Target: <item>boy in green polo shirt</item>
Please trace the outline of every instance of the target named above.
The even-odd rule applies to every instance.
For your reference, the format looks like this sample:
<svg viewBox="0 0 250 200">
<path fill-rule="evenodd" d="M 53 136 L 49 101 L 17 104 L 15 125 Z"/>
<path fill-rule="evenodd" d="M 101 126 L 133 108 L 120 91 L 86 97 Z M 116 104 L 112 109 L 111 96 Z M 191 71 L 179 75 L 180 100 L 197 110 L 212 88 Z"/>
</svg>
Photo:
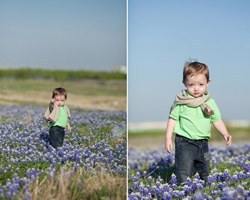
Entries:
<svg viewBox="0 0 250 200">
<path fill-rule="evenodd" d="M 193 175 L 198 172 L 201 178 L 206 182 L 210 171 L 210 159 L 208 147 L 208 140 L 211 135 L 211 122 L 225 139 L 227 145 L 231 145 L 232 137 L 229 135 L 225 125 L 221 119 L 221 115 L 216 103 L 210 96 L 207 89 L 210 82 L 209 75 L 209 71 L 207 65 L 199 62 L 192 62 L 190 63 L 186 63 L 183 70 L 183 83 L 186 88 L 181 94 L 177 95 L 174 104 L 171 108 L 166 133 L 166 148 L 169 153 L 171 152 L 173 147 L 172 140 L 172 133 L 176 132 L 175 143 L 175 176 L 176 174 L 178 184 L 180 184 Z"/>
<path fill-rule="evenodd" d="M 52 97 L 49 107 L 47 109 L 44 116 L 45 119 L 50 122 L 49 137 L 50 135 L 51 145 L 56 149 L 62 146 L 64 140 L 65 132 L 65 130 L 66 126 L 70 133 L 71 132 L 71 128 L 69 123 L 68 120 L 70 117 L 70 112 L 68 108 L 64 103 L 67 98 L 67 91 L 63 88 L 56 88 L 53 90 Z"/>
</svg>

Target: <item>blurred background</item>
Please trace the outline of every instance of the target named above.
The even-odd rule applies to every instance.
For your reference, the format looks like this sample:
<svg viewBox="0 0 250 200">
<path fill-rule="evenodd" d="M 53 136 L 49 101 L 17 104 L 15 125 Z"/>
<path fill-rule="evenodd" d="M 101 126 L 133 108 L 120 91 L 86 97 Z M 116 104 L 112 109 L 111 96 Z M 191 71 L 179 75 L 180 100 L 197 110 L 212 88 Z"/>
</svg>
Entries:
<svg viewBox="0 0 250 200">
<path fill-rule="evenodd" d="M 211 95 L 216 101 L 221 111 L 224 120 L 227 124 L 229 130 L 234 138 L 234 142 L 249 142 L 250 124 L 250 108 L 248 104 L 249 94 L 248 90 L 250 83 L 249 75 L 250 73 L 250 62 L 248 54 L 250 50 L 250 15 L 249 10 L 250 6 L 250 2 L 246 0 L 236 1 L 217 0 L 203 1 L 192 0 L 188 1 L 160 1 L 141 0 L 133 1 L 128 1 L 128 63 L 129 67 L 128 88 L 128 108 L 129 146 L 134 147 L 149 148 L 155 146 L 160 146 L 164 147 L 165 130 L 170 108 L 174 100 L 176 94 L 180 92 L 185 87 L 182 83 L 182 71 L 185 62 L 193 59 L 208 64 L 210 71 L 211 83 L 209 89 Z M 222 138 L 213 129 L 212 142 L 223 142 Z"/>
<path fill-rule="evenodd" d="M 47 105 L 51 97 L 53 88 L 61 86 L 66 88 L 69 94 L 67 102 L 69 106 L 90 109 L 121 110 L 126 110 L 126 1 L 122 0 L 109 0 L 104 3 L 99 0 L 86 0 L 82 1 L 78 0 L 74 1 L 60 0 L 48 1 L 50 0 L 39 1 L 25 0 L 21 1 L 15 0 L 10 1 L 6 0 L 0 0 L 0 104 L 12 104 L 29 103 L 43 105 Z"/>
</svg>

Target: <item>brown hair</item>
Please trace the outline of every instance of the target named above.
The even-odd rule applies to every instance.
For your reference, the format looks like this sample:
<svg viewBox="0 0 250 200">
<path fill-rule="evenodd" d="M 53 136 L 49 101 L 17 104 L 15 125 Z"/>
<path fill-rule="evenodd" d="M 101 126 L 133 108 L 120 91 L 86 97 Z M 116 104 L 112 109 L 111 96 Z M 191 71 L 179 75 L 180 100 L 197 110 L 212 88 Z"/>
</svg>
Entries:
<svg viewBox="0 0 250 200">
<path fill-rule="evenodd" d="M 193 76 L 197 74 L 204 74 L 206 77 L 208 82 L 209 80 L 209 70 L 207 65 L 203 63 L 197 62 L 186 62 L 183 70 L 183 81 L 186 81 L 186 77 L 189 76 Z"/>
<path fill-rule="evenodd" d="M 66 89 L 59 87 L 60 88 L 56 88 L 53 90 L 52 97 L 53 98 L 57 95 L 64 95 L 65 97 L 65 101 L 67 98 L 67 93 Z"/>
</svg>

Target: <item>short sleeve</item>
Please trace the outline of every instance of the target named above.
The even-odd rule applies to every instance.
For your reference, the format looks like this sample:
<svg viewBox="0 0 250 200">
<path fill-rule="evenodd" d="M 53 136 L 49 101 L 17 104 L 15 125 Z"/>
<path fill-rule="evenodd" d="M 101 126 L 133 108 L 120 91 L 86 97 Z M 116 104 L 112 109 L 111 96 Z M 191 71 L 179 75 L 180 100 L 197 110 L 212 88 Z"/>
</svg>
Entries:
<svg viewBox="0 0 250 200">
<path fill-rule="evenodd" d="M 210 100 L 208 104 L 210 106 L 214 113 L 211 117 L 211 122 L 213 122 L 220 121 L 221 119 L 221 114 L 219 109 L 215 101 L 214 100 Z"/>
<path fill-rule="evenodd" d="M 173 109 L 171 109 L 169 116 L 169 118 L 171 118 L 175 120 L 178 120 L 179 118 L 180 109 L 180 105 L 176 105 Z"/>
</svg>

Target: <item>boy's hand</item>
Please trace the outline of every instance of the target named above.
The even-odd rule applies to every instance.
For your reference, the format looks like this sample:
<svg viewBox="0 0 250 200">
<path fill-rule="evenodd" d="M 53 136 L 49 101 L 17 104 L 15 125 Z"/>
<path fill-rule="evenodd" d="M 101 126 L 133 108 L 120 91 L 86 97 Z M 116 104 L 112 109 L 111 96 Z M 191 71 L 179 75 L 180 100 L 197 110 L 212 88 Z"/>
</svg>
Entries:
<svg viewBox="0 0 250 200">
<path fill-rule="evenodd" d="M 173 148 L 172 141 L 172 139 L 166 139 L 165 146 L 168 153 L 171 153 Z"/>
<path fill-rule="evenodd" d="M 228 134 L 223 136 L 225 140 L 227 145 L 230 146 L 231 146 L 232 142 L 232 136 Z"/>
<path fill-rule="evenodd" d="M 59 106 L 62 106 L 63 104 L 63 102 L 58 100 L 59 101 L 55 101 L 54 103 Z"/>
<path fill-rule="evenodd" d="M 226 142 L 227 145 L 230 146 L 232 142 L 232 136 L 228 134 L 228 132 L 224 123 L 222 120 L 220 120 L 216 122 L 213 122 L 213 124 L 215 127 L 220 133 L 224 138 Z"/>
<path fill-rule="evenodd" d="M 72 130 L 72 129 L 69 123 L 67 126 L 67 130 L 68 130 L 70 134 Z"/>
</svg>

